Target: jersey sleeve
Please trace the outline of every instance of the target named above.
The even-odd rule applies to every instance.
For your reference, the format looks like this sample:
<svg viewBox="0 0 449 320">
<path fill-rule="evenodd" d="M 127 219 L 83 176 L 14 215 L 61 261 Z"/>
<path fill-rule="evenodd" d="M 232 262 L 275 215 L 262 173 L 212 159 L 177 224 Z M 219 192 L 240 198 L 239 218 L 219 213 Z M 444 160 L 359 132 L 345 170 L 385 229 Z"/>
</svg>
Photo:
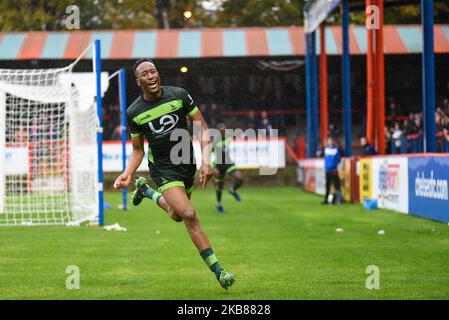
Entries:
<svg viewBox="0 0 449 320">
<path fill-rule="evenodd" d="M 183 108 L 184 108 L 188 116 L 190 116 L 190 117 L 197 113 L 199 110 L 197 106 L 195 104 L 192 98 L 188 93 L 187 91 L 183 89 L 181 93 L 181 99 L 183 104 Z"/>
<path fill-rule="evenodd" d="M 217 165 L 216 160 L 216 156 L 214 148 L 211 152 L 210 157 L 210 164 L 212 168 L 215 168 Z"/>
<path fill-rule="evenodd" d="M 127 126 L 130 132 L 131 137 L 135 137 L 141 135 L 142 133 L 139 128 L 139 127 L 127 113 Z"/>
</svg>

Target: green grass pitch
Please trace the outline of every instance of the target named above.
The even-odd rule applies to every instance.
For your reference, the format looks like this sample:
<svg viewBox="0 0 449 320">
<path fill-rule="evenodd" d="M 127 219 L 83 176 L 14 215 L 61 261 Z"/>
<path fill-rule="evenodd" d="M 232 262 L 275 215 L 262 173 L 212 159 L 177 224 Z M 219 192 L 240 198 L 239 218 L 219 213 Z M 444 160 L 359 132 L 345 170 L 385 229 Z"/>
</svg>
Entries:
<svg viewBox="0 0 449 320">
<path fill-rule="evenodd" d="M 236 274 L 237 282 L 228 292 L 222 289 L 193 246 L 183 224 L 173 222 L 148 199 L 138 207 L 132 207 L 127 213 L 117 209 L 106 209 L 106 224 L 118 223 L 128 228 L 128 232 L 108 232 L 94 227 L 16 227 L 0 228 L 0 299 L 425 299 L 448 299 L 449 229 L 447 225 L 388 211 L 366 211 L 360 206 L 346 204 L 337 207 L 319 205 L 321 198 L 294 188 L 242 189 L 243 202 L 237 204 L 228 193 L 224 195 L 225 215 L 215 214 L 213 190 L 195 191 L 193 197 L 203 228 L 208 235 L 219 260 L 226 269 Z M 80 290 L 69 290 L 64 286 L 67 276 L 65 272 L 67 265 L 77 265 L 80 269 Z M 368 265 L 377 265 L 380 269 L 380 290 L 368 290 L 365 286 Z M 106 201 L 116 208 L 122 196 L 118 193 L 106 193 Z M 335 232 L 338 227 L 345 228 L 343 233 Z M 380 229 L 386 230 L 384 235 L 377 235 Z"/>
</svg>

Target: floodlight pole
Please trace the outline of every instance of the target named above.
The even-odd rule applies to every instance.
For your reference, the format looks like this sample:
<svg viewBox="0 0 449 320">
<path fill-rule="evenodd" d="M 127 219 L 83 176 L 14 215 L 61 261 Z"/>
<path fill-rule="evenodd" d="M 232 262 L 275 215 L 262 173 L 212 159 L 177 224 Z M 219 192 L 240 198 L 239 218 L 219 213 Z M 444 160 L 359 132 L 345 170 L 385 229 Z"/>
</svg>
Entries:
<svg viewBox="0 0 449 320">
<path fill-rule="evenodd" d="M 313 112 L 312 85 L 312 64 L 313 48 L 312 33 L 305 33 L 306 47 L 306 95 L 307 117 L 307 158 L 311 158 L 315 157 L 313 138 L 314 134 L 313 129 Z"/>
<path fill-rule="evenodd" d="M 384 51 L 383 44 L 384 46 L 383 35 L 383 14 L 384 16 L 383 0 L 376 0 L 376 4 L 379 9 L 379 27 L 375 33 L 375 40 L 376 44 L 375 47 L 376 77 L 376 119 L 377 117 L 376 126 L 376 136 L 378 152 L 380 154 L 386 154 L 385 135 L 385 78 L 384 55 Z"/>
<path fill-rule="evenodd" d="M 349 0 L 343 0 L 342 11 L 342 35 L 343 41 L 342 64 L 342 85 L 343 119 L 344 129 L 345 151 L 345 156 L 350 157 L 352 156 L 352 126 L 351 103 L 351 71 L 350 58 L 349 35 L 349 25 L 350 21 L 349 16 Z"/>
<path fill-rule="evenodd" d="M 367 68 L 367 104 L 366 127 L 366 135 L 368 140 L 370 144 L 375 145 L 374 140 L 374 115 L 375 101 L 374 103 L 375 95 L 375 89 L 374 66 L 374 45 L 373 45 L 375 29 L 368 28 L 368 26 L 366 27 L 367 33 L 367 54 L 366 58 Z M 373 0 L 366 0 L 366 8 L 370 7 L 373 3 Z M 368 10 L 365 15 L 368 19 Z"/>
<path fill-rule="evenodd" d="M 126 72 L 124 68 L 121 68 L 119 74 L 119 96 L 120 100 L 121 120 L 121 129 L 122 151 L 122 172 L 125 172 L 126 168 L 126 159 L 127 161 L 126 152 L 126 142 L 127 138 L 126 131 L 126 126 L 127 122 L 126 115 Z M 127 189 L 123 187 L 122 194 L 123 210 L 128 210 L 127 203 Z"/>
<path fill-rule="evenodd" d="M 316 138 L 318 126 L 316 125 L 317 121 L 317 91 L 316 60 L 315 37 L 315 32 L 305 34 L 306 50 L 306 94 L 307 116 L 307 158 L 311 158 L 316 157 Z"/>
<path fill-rule="evenodd" d="M 320 76 L 319 80 L 320 84 L 320 138 L 321 140 L 319 145 L 324 144 L 324 140 L 328 134 L 329 119 L 328 112 L 328 84 L 327 63 L 326 40 L 326 27 L 324 21 L 320 26 L 320 66 L 319 68 Z"/>
<path fill-rule="evenodd" d="M 305 34 L 306 52 L 306 58 L 305 56 L 306 61 L 305 65 L 306 69 L 306 92 L 307 124 L 307 148 L 306 150 L 307 158 L 313 158 L 312 143 L 313 140 L 312 137 L 313 132 L 312 127 L 312 105 L 311 82 L 311 68 L 310 64 L 311 56 L 311 35 L 308 33 Z"/>
<path fill-rule="evenodd" d="M 422 19 L 423 31 L 423 44 L 424 44 L 422 56 L 423 106 L 423 134 L 424 152 L 429 153 L 436 152 L 435 104 L 435 78 L 434 43 L 434 23 L 433 12 L 434 7 L 433 0 L 421 0 Z"/>
<path fill-rule="evenodd" d="M 311 39 L 312 45 L 311 69 L 312 71 L 312 102 L 313 111 L 312 109 L 313 118 L 312 116 L 313 126 L 313 143 L 314 157 L 316 157 L 318 148 L 320 144 L 319 141 L 319 121 L 318 108 L 319 108 L 318 104 L 319 100 L 318 95 L 318 67 L 316 49 L 316 36 L 317 32 L 313 31 Z"/>
</svg>

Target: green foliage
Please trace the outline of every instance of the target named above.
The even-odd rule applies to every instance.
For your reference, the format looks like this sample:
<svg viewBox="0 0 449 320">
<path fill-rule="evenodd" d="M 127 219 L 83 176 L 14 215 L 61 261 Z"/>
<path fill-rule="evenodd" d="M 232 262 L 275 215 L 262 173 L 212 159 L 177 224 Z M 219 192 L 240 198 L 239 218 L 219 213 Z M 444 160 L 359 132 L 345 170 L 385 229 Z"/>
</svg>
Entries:
<svg viewBox="0 0 449 320">
<path fill-rule="evenodd" d="M 389 1 L 387 0 L 384 3 L 384 24 L 421 24 L 421 6 L 419 3 L 402 5 L 402 6 L 388 7 Z M 434 24 L 445 24 L 449 23 L 449 6 L 442 1 L 436 0 L 434 6 Z M 365 13 L 362 9 L 361 11 L 351 12 L 351 23 L 358 25 L 364 25 L 366 17 Z M 333 22 L 337 24 L 342 22 L 338 14 Z"/>
<path fill-rule="evenodd" d="M 421 10 L 420 5 L 413 4 L 397 7 L 385 8 L 384 13 L 384 24 L 420 24 L 421 14 Z M 364 11 L 351 12 L 351 23 L 359 25 L 365 25 L 366 15 Z M 341 20 L 337 18 L 336 22 L 340 23 Z"/>
<path fill-rule="evenodd" d="M 61 18 L 64 13 L 67 6 L 71 4 L 71 1 L 67 0 L 50 0 L 46 1 L 42 0 L 38 1 L 32 0 L 2 0 L 0 3 L 0 29 L 4 32 L 22 30 L 51 30 L 58 29 L 61 22 Z"/>
<path fill-rule="evenodd" d="M 224 0 L 217 11 L 209 11 L 203 8 L 201 0 L 81 0 L 77 0 L 76 4 L 80 9 L 80 29 L 126 29 L 155 28 L 164 26 L 162 11 L 166 12 L 166 21 L 170 28 L 229 27 L 273 26 L 303 26 L 303 8 L 306 1 L 300 0 Z M 44 30 L 65 30 L 66 7 L 73 4 L 74 0 L 1 0 L 0 5 L 0 30 L 4 32 L 17 31 Z M 389 7 L 390 0 L 385 0 L 385 24 L 420 24 L 420 16 L 421 12 L 419 3 L 402 5 L 398 7 Z M 445 1 L 437 1 L 435 3 L 435 23 L 448 23 L 449 7 Z M 365 13 L 363 9 L 363 1 L 356 3 L 358 11 L 351 10 L 351 23 L 361 25 L 365 24 Z M 329 19 L 328 24 L 341 24 L 341 18 L 338 8 L 333 16 Z M 191 19 L 186 19 L 183 14 L 187 9 L 193 13 Z"/>
<path fill-rule="evenodd" d="M 77 0 L 76 4 L 79 8 L 81 29 L 120 29 L 149 28 L 157 26 L 157 21 L 153 14 L 154 8 L 154 0 L 139 1 L 131 0 Z M 74 3 L 72 0 L 2 0 L 0 3 L 0 30 L 5 31 L 55 30 L 65 30 L 65 21 L 67 17 L 66 8 Z"/>
<path fill-rule="evenodd" d="M 263 26 L 286 25 L 302 25 L 302 13 L 300 9 L 303 5 L 303 1 L 299 0 L 284 1 L 276 0 L 228 0 L 223 3 L 223 7 L 217 12 L 204 10 L 200 0 L 163 1 L 153 0 L 79 0 L 75 3 L 80 9 L 80 29 L 123 29 L 154 28 L 162 24 L 158 20 L 162 19 L 160 12 L 165 11 L 170 28 L 228 26 Z M 65 30 L 66 7 L 73 4 L 73 0 L 1 0 L 0 5 L 0 29 L 5 32 L 14 31 L 47 30 Z M 194 14 L 190 19 L 186 19 L 183 14 L 187 9 Z"/>
<path fill-rule="evenodd" d="M 263 0 L 228 0 L 223 3 L 222 8 L 218 15 L 217 25 L 224 26 L 280 26 L 303 25 L 303 15 L 302 10 L 304 2 L 299 0 L 295 1 Z"/>
<path fill-rule="evenodd" d="M 153 28 L 157 27 L 157 20 L 153 13 L 155 9 L 155 0 L 136 1 L 122 0 L 122 2 L 118 2 L 117 0 L 106 0 L 99 2 L 103 13 L 102 20 L 103 22 L 100 28 L 117 29 L 130 29 Z"/>
</svg>

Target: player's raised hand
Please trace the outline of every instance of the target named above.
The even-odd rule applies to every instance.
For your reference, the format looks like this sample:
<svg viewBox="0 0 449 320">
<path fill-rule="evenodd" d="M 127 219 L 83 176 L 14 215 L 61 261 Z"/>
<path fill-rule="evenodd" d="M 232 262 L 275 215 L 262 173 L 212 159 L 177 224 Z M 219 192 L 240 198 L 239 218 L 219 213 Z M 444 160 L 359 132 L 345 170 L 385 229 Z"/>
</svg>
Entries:
<svg viewBox="0 0 449 320">
<path fill-rule="evenodd" d="M 203 163 L 200 168 L 200 173 L 199 175 L 200 181 L 202 184 L 202 188 L 204 189 L 206 184 L 211 177 L 213 173 L 211 166 L 209 164 Z"/>
<path fill-rule="evenodd" d="M 115 189 L 126 188 L 128 187 L 131 181 L 131 175 L 125 172 L 123 173 L 117 177 L 114 183 L 114 187 Z"/>
</svg>

